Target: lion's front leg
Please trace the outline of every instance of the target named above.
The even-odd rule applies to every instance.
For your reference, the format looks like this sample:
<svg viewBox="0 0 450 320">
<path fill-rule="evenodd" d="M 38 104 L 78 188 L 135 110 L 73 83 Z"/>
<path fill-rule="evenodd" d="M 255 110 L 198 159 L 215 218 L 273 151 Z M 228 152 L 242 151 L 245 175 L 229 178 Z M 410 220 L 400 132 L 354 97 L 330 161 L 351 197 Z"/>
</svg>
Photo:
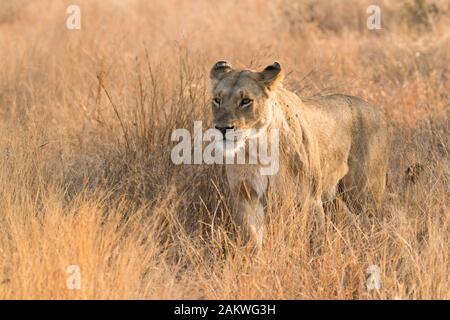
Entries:
<svg viewBox="0 0 450 320">
<path fill-rule="evenodd" d="M 240 228 L 244 242 L 251 241 L 259 249 L 262 247 L 265 230 L 265 217 L 264 202 L 268 185 L 268 177 L 260 175 L 259 171 L 251 167 L 246 167 L 245 170 L 239 170 L 239 166 L 227 169 L 227 174 L 231 190 L 233 194 L 234 206 L 237 216 L 237 223 Z"/>
<path fill-rule="evenodd" d="M 264 208 L 262 203 L 260 199 L 256 198 L 249 198 L 237 196 L 236 203 L 236 209 L 242 237 L 245 243 L 252 242 L 258 249 L 262 248 L 264 233 L 265 235 L 265 217 Z"/>
</svg>

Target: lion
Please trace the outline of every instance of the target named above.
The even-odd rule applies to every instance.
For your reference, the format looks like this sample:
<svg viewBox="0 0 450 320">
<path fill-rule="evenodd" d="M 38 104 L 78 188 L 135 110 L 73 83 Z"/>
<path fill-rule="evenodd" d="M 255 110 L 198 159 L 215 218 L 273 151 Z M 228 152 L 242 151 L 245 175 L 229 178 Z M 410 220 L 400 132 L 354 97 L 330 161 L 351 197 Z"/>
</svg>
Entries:
<svg viewBox="0 0 450 320">
<path fill-rule="evenodd" d="M 219 61 L 213 67 L 210 73 L 212 93 L 211 105 L 215 129 L 220 131 L 222 140 L 217 142 L 222 147 L 226 145 L 231 133 L 237 134 L 245 141 L 250 141 L 263 133 L 276 129 L 280 135 L 280 164 L 288 175 L 302 191 L 306 190 L 314 209 L 320 219 L 324 219 L 324 202 L 333 201 L 340 193 L 346 206 L 353 211 L 361 210 L 364 203 L 371 202 L 378 208 L 383 199 L 386 183 L 389 145 L 387 123 L 382 113 L 360 98 L 342 94 L 319 96 L 303 99 L 283 87 L 284 72 L 279 62 L 275 62 L 261 71 L 245 69 L 235 69 L 226 61 Z M 237 222 L 245 242 L 252 241 L 258 248 L 262 248 L 265 229 L 265 203 L 269 184 L 281 186 L 285 183 L 276 178 L 281 174 L 262 175 L 260 169 L 261 163 L 251 164 L 226 164 L 226 175 L 232 195 L 234 208 L 237 214 Z M 244 145 L 235 143 L 235 154 Z"/>
</svg>

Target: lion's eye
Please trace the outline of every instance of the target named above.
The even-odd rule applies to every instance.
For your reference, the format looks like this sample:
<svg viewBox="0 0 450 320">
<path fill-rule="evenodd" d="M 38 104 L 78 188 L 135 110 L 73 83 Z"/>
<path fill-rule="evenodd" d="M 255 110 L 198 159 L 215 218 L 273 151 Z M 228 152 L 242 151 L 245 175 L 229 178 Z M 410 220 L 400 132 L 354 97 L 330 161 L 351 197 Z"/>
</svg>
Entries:
<svg viewBox="0 0 450 320">
<path fill-rule="evenodd" d="M 250 99 L 246 98 L 242 100 L 241 103 L 241 107 L 245 108 L 246 107 L 250 106 L 251 105 L 253 101 Z"/>
<path fill-rule="evenodd" d="M 213 103 L 217 108 L 221 103 L 221 99 L 219 98 L 215 98 L 213 99 Z"/>
</svg>

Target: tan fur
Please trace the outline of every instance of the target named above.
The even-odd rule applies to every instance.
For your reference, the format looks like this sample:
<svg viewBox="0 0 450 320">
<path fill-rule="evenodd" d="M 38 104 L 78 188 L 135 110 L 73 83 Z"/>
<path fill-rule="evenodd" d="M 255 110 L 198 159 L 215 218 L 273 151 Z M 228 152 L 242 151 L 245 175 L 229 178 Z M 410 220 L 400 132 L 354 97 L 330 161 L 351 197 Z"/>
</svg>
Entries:
<svg viewBox="0 0 450 320">
<path fill-rule="evenodd" d="M 228 62 L 221 61 L 214 66 L 211 72 L 213 100 L 220 101 L 219 107 L 214 101 L 212 108 L 216 127 L 231 126 L 239 130 L 254 128 L 265 130 L 276 128 L 280 133 L 280 167 L 298 184 L 300 191 L 307 192 L 321 220 L 324 216 L 322 205 L 323 201 L 332 201 L 340 191 L 347 203 L 355 211 L 360 211 L 363 204 L 369 201 L 378 206 L 382 199 L 386 182 L 388 143 L 387 127 L 383 116 L 366 102 L 359 98 L 340 94 L 324 96 L 318 96 L 303 100 L 282 86 L 283 73 L 280 65 L 276 62 L 261 72 L 246 70 L 234 70 Z M 279 174 L 274 176 L 263 176 L 258 172 L 259 165 L 227 165 L 226 169 L 229 184 L 234 196 L 234 202 L 238 215 L 238 221 L 246 238 L 252 238 L 260 248 L 262 244 L 265 226 L 264 221 L 264 200 L 269 184 L 281 184 L 278 178 Z M 253 100 L 251 109 L 240 107 L 241 100 L 247 98 Z"/>
</svg>

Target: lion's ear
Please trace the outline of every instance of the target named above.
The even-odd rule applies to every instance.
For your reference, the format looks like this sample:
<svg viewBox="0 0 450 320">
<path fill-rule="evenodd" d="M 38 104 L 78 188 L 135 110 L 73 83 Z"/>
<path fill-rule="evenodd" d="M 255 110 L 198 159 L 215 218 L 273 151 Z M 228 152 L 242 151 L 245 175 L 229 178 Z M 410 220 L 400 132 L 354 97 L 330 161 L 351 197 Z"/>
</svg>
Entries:
<svg viewBox="0 0 450 320">
<path fill-rule="evenodd" d="M 232 70 L 232 67 L 230 63 L 226 61 L 218 61 L 213 67 L 211 70 L 210 75 L 211 80 L 216 81 L 220 80 L 225 73 L 227 73 Z"/>
<path fill-rule="evenodd" d="M 284 73 L 281 66 L 279 62 L 274 62 L 273 64 L 268 66 L 261 72 L 259 72 L 260 80 L 264 85 L 270 89 L 274 88 L 281 83 L 284 77 Z"/>
</svg>

